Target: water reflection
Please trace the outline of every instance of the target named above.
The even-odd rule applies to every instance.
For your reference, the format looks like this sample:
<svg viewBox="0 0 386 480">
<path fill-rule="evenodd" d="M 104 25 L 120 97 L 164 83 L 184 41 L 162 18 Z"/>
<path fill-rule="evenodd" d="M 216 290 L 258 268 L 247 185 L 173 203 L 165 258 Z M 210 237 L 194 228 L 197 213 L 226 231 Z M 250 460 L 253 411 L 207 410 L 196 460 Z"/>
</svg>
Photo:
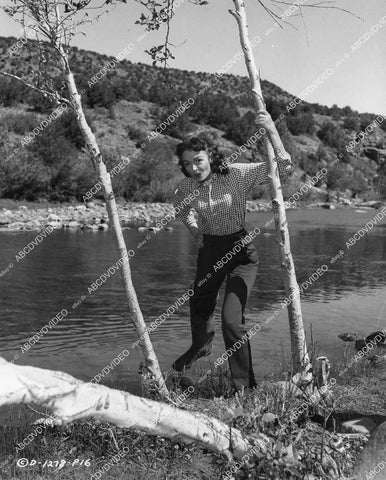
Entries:
<svg viewBox="0 0 386 480">
<path fill-rule="evenodd" d="M 15 262 L 15 254 L 35 237 L 35 233 L 1 233 L 0 270 L 13 260 L 15 267 L 0 279 L 1 299 L 0 354 L 8 359 L 19 353 L 19 363 L 61 370 L 88 381 L 124 349 L 128 348 L 136 338 L 128 313 L 119 275 L 114 275 L 94 293 L 89 294 L 88 287 L 119 258 L 109 233 L 59 231 L 52 234 L 22 261 Z M 321 353 L 331 355 L 342 346 L 336 336 L 343 331 L 354 330 L 364 334 L 386 325 L 385 316 L 381 314 L 386 297 L 386 232 L 382 225 L 376 227 L 353 247 L 347 250 L 345 241 L 378 212 L 372 210 L 364 214 L 348 211 L 305 210 L 289 212 L 292 249 L 299 283 L 305 282 L 323 263 L 329 267 L 328 271 L 302 294 L 303 317 L 308 331 L 312 327 Z M 189 288 L 195 273 L 196 248 L 188 232 L 180 225 L 175 225 L 174 232 L 160 232 L 140 248 L 135 247 L 148 234 L 132 230 L 125 231 L 126 245 L 137 253 L 131 262 L 133 280 L 143 314 L 147 322 L 152 322 Z M 260 213 L 248 216 L 247 227 L 261 226 L 262 231 L 255 241 L 260 257 L 259 270 L 246 313 L 248 326 L 265 321 L 285 297 L 273 227 L 262 228 L 271 215 Z M 289 346 L 287 312 L 283 312 L 252 339 L 252 348 L 256 372 L 261 375 L 271 372 L 281 357 L 288 354 Z M 151 334 L 163 370 L 168 369 L 174 359 L 190 345 L 189 307 L 184 305 Z M 129 357 L 109 374 L 109 382 L 129 382 L 137 379 L 136 373 L 142 355 L 133 349 Z M 63 308 L 69 311 L 68 316 L 47 334 L 24 355 L 20 355 L 20 346 Z M 215 315 L 218 329 L 214 347 L 213 360 L 224 351 L 220 325 L 220 302 Z M 342 249 L 345 255 L 334 263 L 329 262 Z M 73 308 L 84 294 L 87 299 Z"/>
</svg>

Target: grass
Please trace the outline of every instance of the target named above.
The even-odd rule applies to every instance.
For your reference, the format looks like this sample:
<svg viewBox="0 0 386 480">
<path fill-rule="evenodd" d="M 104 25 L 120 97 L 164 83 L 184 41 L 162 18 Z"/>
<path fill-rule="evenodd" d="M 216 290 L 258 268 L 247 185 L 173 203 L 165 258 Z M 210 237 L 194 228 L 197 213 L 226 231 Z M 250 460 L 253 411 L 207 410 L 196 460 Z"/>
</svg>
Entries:
<svg viewBox="0 0 386 480">
<path fill-rule="evenodd" d="M 353 466 L 366 441 L 366 437 L 341 439 L 338 435 L 340 420 L 355 415 L 377 414 L 379 423 L 385 413 L 385 379 L 376 378 L 373 369 L 355 364 L 349 367 L 344 378 L 337 378 L 338 384 L 334 387 L 335 407 L 330 408 L 327 404 L 316 412 L 311 408 L 291 420 L 291 415 L 304 401 L 284 392 L 282 388 L 272 380 L 262 382 L 255 390 L 232 396 L 229 384 L 229 371 L 218 369 L 208 375 L 197 369 L 192 373 L 195 378 L 179 377 L 174 381 L 168 379 L 175 400 L 194 382 L 195 391 L 180 404 L 180 408 L 201 412 L 219 419 L 240 430 L 246 435 L 252 435 L 258 431 L 268 436 L 270 440 L 267 455 L 259 460 L 252 455 L 240 468 L 234 463 L 235 479 L 302 479 L 311 473 L 317 479 L 350 478 Z M 27 406 L 23 406 L 21 426 L 9 425 L 3 426 L 0 438 L 0 478 L 6 480 L 14 479 L 83 480 L 93 478 L 151 480 L 156 479 L 175 480 L 206 479 L 211 480 L 225 478 L 231 467 L 224 457 L 212 453 L 195 445 L 185 445 L 162 438 L 128 430 L 94 420 L 74 423 L 63 427 L 46 427 L 21 452 L 16 452 L 15 446 L 35 430 L 36 426 L 31 424 L 37 415 Z M 66 464 L 60 469 L 50 466 L 35 465 L 22 468 L 16 465 L 19 458 L 35 459 L 40 462 L 66 459 Z M 147 395 L 154 397 L 144 384 Z M 77 458 L 81 464 L 74 465 Z M 267 413 L 273 414 L 269 420 Z M 335 422 L 330 421 L 334 415 Z"/>
</svg>

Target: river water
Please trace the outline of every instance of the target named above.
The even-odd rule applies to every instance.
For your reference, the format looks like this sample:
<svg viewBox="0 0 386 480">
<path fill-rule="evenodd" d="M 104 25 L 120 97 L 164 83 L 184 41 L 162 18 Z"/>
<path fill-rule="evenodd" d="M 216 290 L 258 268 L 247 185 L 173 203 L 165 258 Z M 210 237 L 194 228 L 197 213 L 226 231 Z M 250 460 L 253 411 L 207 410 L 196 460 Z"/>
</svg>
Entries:
<svg viewBox="0 0 386 480">
<path fill-rule="evenodd" d="M 119 272 L 112 276 L 94 293 L 88 293 L 88 287 L 119 259 L 110 232 L 62 231 L 55 231 L 22 260 L 17 262 L 15 256 L 26 244 L 35 238 L 36 232 L 0 232 L 0 271 L 13 261 L 14 267 L 0 278 L 1 321 L 0 326 L 0 355 L 9 360 L 19 355 L 15 363 L 64 371 L 85 381 L 90 380 L 124 350 L 129 350 L 130 354 L 106 376 L 103 383 L 139 392 L 138 368 L 142 353 L 130 347 L 137 337 L 128 317 Z M 347 248 L 346 241 L 376 215 L 377 211 L 303 209 L 288 212 L 292 250 L 299 284 L 305 281 L 323 264 L 329 269 L 302 293 L 302 311 L 307 334 L 312 330 L 319 354 L 324 354 L 333 360 L 339 358 L 345 348 L 353 348 L 336 337 L 340 333 L 350 331 L 365 334 L 386 327 L 386 219 L 382 220 L 353 247 Z M 197 249 L 188 231 L 181 224 L 175 224 L 172 232 L 163 231 L 157 234 L 127 229 L 124 233 L 128 248 L 137 252 L 131 262 L 133 280 L 143 314 L 147 324 L 152 322 L 187 291 L 194 277 Z M 247 216 L 247 231 L 259 226 L 262 232 L 254 241 L 259 253 L 259 272 L 247 308 L 246 316 L 247 326 L 251 327 L 256 323 L 264 324 L 285 297 L 273 224 L 269 227 L 263 227 L 273 214 L 267 213 L 254 213 Z M 285 308 L 257 334 L 251 340 L 255 372 L 259 379 L 279 369 L 289 354 L 288 316 Z M 150 335 L 163 371 L 169 369 L 173 361 L 190 346 L 189 310 L 186 303 Z M 20 347 L 64 308 L 69 314 L 23 354 Z M 221 324 L 222 289 L 215 315 L 217 326 L 212 362 L 224 352 Z M 209 367 L 208 358 L 199 362 L 205 370 Z M 151 239 L 137 247 L 150 233 Z M 344 254 L 332 261 L 341 250 Z"/>
</svg>

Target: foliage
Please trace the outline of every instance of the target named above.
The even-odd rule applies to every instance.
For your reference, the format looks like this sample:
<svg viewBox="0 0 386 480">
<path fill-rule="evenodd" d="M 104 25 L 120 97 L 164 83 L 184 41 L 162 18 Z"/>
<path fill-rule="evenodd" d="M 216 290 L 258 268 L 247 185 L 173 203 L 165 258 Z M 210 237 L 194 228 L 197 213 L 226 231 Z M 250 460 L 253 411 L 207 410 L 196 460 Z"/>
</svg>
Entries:
<svg viewBox="0 0 386 480">
<path fill-rule="evenodd" d="M 315 127 L 315 123 L 311 111 L 306 113 L 302 113 L 295 115 L 291 115 L 286 118 L 286 122 L 289 130 L 293 135 L 309 134 L 312 135 L 314 131 Z"/>
<path fill-rule="evenodd" d="M 98 82 L 91 86 L 90 79 L 114 58 L 72 47 L 70 54 L 70 61 L 78 88 L 82 92 L 82 100 L 86 109 L 98 109 L 98 116 L 103 115 L 104 107 L 109 126 L 104 133 L 107 139 L 110 130 L 117 130 L 122 108 L 117 102 L 151 102 L 149 118 L 156 125 L 164 121 L 184 101 L 193 97 L 194 103 L 185 113 L 169 124 L 163 134 L 179 139 L 197 128 L 197 124 L 211 126 L 221 131 L 216 134 L 216 139 L 224 132 L 223 136 L 239 146 L 247 143 L 249 138 L 256 133 L 255 116 L 248 78 L 226 74 L 218 76 L 203 72 L 194 73 L 185 70 L 165 69 L 128 61 L 114 62 L 114 67 Z M 359 114 L 348 107 L 329 107 L 303 102 L 288 113 L 285 107 L 294 97 L 269 82 L 263 80 L 262 85 L 267 108 L 274 120 L 285 113 L 285 121 L 281 121 L 277 126 L 286 149 L 291 153 L 293 162 L 310 174 L 339 157 L 347 165 L 352 164 L 356 154 L 347 151 L 346 144 L 351 140 L 352 130 L 358 132 L 356 119 L 359 123 L 359 130 L 363 130 L 377 117 L 372 114 Z M 80 173 L 84 144 L 74 119 L 63 115 L 41 134 L 27 149 L 29 161 L 37 164 L 37 172 L 42 164 L 50 168 L 44 175 L 52 177 L 45 195 L 49 197 L 67 198 L 71 193 L 77 198 L 81 198 L 86 184 L 91 183 Z M 50 114 L 55 106 L 40 95 L 17 82 L 0 76 L 0 104 L 5 108 L 23 104 L 17 111 L 5 111 L 3 118 L 7 130 L 14 135 L 24 135 Z M 7 51 L 17 40 L 11 37 L 0 37 L 0 61 L 6 71 L 13 73 L 20 71 L 27 81 L 33 81 L 36 65 L 33 46 L 29 44 L 22 48 L 16 62 L 12 67 Z M 322 143 L 316 154 L 300 155 L 296 144 L 298 135 L 317 136 Z M 372 174 L 368 178 L 364 172 L 357 174 L 355 191 L 362 191 L 365 183 L 361 175 L 365 176 L 369 189 L 382 189 L 381 174 L 379 166 L 370 168 Z M 129 139 L 133 140 L 137 148 L 146 141 L 150 130 L 124 120 Z M 168 177 L 163 188 L 158 178 L 146 186 L 139 184 L 148 192 L 142 195 L 150 199 L 149 191 L 157 191 L 156 198 L 166 198 L 171 190 Z M 263 143 L 259 141 L 248 149 L 246 156 L 254 161 L 261 160 L 264 154 Z M 53 85 L 65 95 L 57 69 L 49 72 Z M 125 152 L 106 147 L 105 154 L 117 163 Z M 119 193 L 130 199 L 135 189 L 133 185 L 129 188 L 119 184 Z M 377 148 L 383 148 L 383 133 L 386 129 L 386 122 L 382 122 L 377 139 Z M 330 116 L 320 127 L 316 114 Z M 42 190 L 29 184 L 27 195 Z M 18 154 L 20 169 L 26 155 Z M 380 175 L 376 187 L 373 180 L 374 173 Z M 220 140 L 221 146 L 231 150 L 231 146 Z M 74 186 L 74 178 L 81 182 L 82 186 Z M 358 149 L 366 147 L 366 138 Z M 338 184 L 338 180 L 331 180 L 331 184 Z"/>
<path fill-rule="evenodd" d="M 35 128 L 38 123 L 37 116 L 33 114 L 29 113 L 22 113 L 6 112 L 1 118 L 2 125 L 10 131 L 20 135 L 24 135 L 30 132 Z"/>
<path fill-rule="evenodd" d="M 180 170 L 176 163 L 173 162 L 174 155 L 174 151 L 170 145 L 160 141 L 154 141 L 147 145 L 139 155 L 135 157 L 125 170 L 120 174 L 119 179 L 120 186 L 118 188 L 117 193 L 127 199 L 143 202 L 149 201 L 162 202 L 170 200 L 178 182 L 178 174 Z"/>
<path fill-rule="evenodd" d="M 347 151 L 346 147 L 347 141 L 343 130 L 337 125 L 329 121 L 323 123 L 321 128 L 317 134 L 319 138 L 329 146 L 335 148 L 340 156 L 345 163 L 349 162 L 351 157 Z"/>
<path fill-rule="evenodd" d="M 357 132 L 359 129 L 360 125 L 357 117 L 345 117 L 343 124 L 343 128 L 349 130 L 354 130 Z"/>
</svg>

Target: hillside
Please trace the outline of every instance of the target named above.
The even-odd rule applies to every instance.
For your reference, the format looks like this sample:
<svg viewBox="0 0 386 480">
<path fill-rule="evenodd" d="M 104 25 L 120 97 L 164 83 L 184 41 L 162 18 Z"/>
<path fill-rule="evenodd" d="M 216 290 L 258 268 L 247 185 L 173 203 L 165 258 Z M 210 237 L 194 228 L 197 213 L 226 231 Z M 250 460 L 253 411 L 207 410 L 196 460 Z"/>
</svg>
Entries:
<svg viewBox="0 0 386 480">
<path fill-rule="evenodd" d="M 71 49 L 70 61 L 83 102 L 87 116 L 96 135 L 109 168 L 119 164 L 122 154 L 136 159 L 114 178 L 115 194 L 129 200 L 140 201 L 168 201 L 181 176 L 173 154 L 176 143 L 186 134 L 203 133 L 217 142 L 227 156 L 239 149 L 256 131 L 248 78 L 225 74 L 218 77 L 212 74 L 173 69 L 168 70 L 125 60 L 118 62 L 111 57 L 75 48 Z M 308 178 L 325 166 L 329 173 L 303 199 L 322 201 L 336 197 L 376 200 L 386 198 L 386 122 L 375 114 L 359 114 L 348 107 L 340 108 L 302 102 L 292 110 L 286 108 L 295 97 L 264 79 L 262 85 L 268 109 L 275 121 L 283 112 L 285 118 L 277 125 L 284 143 L 297 168 L 285 183 L 285 193 L 289 195 L 298 190 Z M 81 198 L 96 181 L 73 115 L 69 110 L 63 113 L 28 144 L 21 147 L 21 141 L 54 111 L 55 106 L 36 93 L 13 80 L 0 76 L 0 120 L 3 127 L 0 134 L 0 198 L 36 200 L 43 198 L 62 201 Z M 9 56 L 9 49 L 17 40 L 11 37 L 0 37 L 0 70 L 16 74 L 31 82 L 42 81 L 37 75 L 39 59 L 35 43 L 29 42 L 14 55 Z M 146 141 L 152 131 L 189 98 L 193 99 L 192 105 L 151 142 Z M 65 94 L 63 83 L 55 66 L 50 48 L 45 46 L 44 66 L 51 82 Z M 247 152 L 239 157 L 238 161 L 260 161 L 263 157 L 262 145 L 257 143 L 247 148 Z M 94 85 L 89 80 L 111 61 L 115 66 Z M 265 195 L 265 189 L 253 193 L 255 199 Z M 147 144 L 142 150 L 138 147 L 143 143 Z"/>
</svg>

